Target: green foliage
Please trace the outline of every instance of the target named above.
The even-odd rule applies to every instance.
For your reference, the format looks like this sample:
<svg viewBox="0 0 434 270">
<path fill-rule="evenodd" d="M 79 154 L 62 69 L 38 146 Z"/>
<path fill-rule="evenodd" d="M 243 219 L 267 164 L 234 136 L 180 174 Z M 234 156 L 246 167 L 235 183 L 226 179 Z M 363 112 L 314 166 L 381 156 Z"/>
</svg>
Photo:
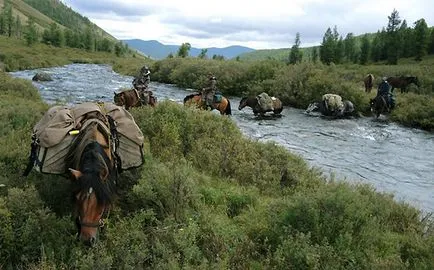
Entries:
<svg viewBox="0 0 434 270">
<path fill-rule="evenodd" d="M 294 44 L 291 48 L 291 51 L 289 55 L 289 63 L 292 64 L 300 63 L 302 61 L 302 57 L 303 55 L 301 51 L 299 49 L 301 43 L 300 38 L 300 33 L 297 33 L 296 36 Z"/>
<path fill-rule="evenodd" d="M 191 47 L 190 43 L 182 43 L 178 50 L 177 55 L 179 57 L 184 58 L 188 56 L 189 54 L 189 50 L 190 52 Z"/>
<path fill-rule="evenodd" d="M 414 37 L 415 45 L 414 43 L 415 49 L 415 54 L 416 52 L 415 59 L 417 61 L 421 61 L 423 56 L 425 56 L 427 52 L 428 39 L 429 35 L 429 30 L 427 25 L 424 19 L 421 19 L 415 22 L 414 34 L 416 36 Z"/>
<path fill-rule="evenodd" d="M 396 202 L 391 195 L 379 193 L 369 185 L 350 185 L 327 178 L 300 158 L 273 142 L 263 143 L 245 138 L 230 117 L 182 106 L 174 102 L 164 101 L 154 108 L 146 107 L 135 108 L 131 111 L 145 138 L 145 164 L 140 168 L 122 173 L 118 183 L 119 200 L 111 211 L 106 227 L 95 247 L 90 249 L 75 240 L 76 232 L 72 218 L 68 179 L 58 176 L 41 175 L 34 172 L 25 180 L 20 176 L 28 155 L 31 129 L 47 109 L 32 84 L 0 72 L 0 141 L 0 183 L 6 186 L 0 188 L 0 268 L 17 269 L 229 269 L 434 269 L 434 221 L 409 205 Z M 433 117 L 432 91 L 434 83 L 427 60 L 394 66 L 379 65 L 371 66 L 346 65 L 341 66 L 306 63 L 286 66 L 283 62 L 270 60 L 252 63 L 237 61 L 215 61 L 203 59 L 175 58 L 156 62 L 134 57 L 115 58 L 107 54 L 34 45 L 34 54 L 24 45 L 12 47 L 6 37 L 0 59 L 10 67 L 15 59 L 15 68 L 20 68 L 25 59 L 39 56 L 47 59 L 46 66 L 79 58 L 113 64 L 114 70 L 134 76 L 143 64 L 152 65 L 153 79 L 200 86 L 209 71 L 218 77 L 218 85 L 228 94 L 257 93 L 264 90 L 285 100 L 286 104 L 303 107 L 327 92 L 333 92 L 353 101 L 361 110 L 370 97 L 363 92 L 361 81 L 365 73 L 374 73 L 378 81 L 380 74 L 415 74 L 421 81 L 420 93 L 397 94 L 398 105 L 392 116 L 402 121 L 427 120 L 421 126 L 428 127 Z M 36 66 L 40 64 L 36 59 L 32 64 Z"/>
</svg>

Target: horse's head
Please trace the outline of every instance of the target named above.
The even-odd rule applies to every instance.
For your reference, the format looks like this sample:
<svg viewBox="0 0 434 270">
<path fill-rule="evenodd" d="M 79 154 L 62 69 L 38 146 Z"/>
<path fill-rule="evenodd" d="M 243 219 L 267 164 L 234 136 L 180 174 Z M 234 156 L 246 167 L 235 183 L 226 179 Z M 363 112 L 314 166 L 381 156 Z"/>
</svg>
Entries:
<svg viewBox="0 0 434 270">
<path fill-rule="evenodd" d="M 347 100 L 344 100 L 343 102 L 345 107 L 344 108 L 344 112 L 345 114 L 349 114 L 353 112 L 354 112 L 355 108 L 354 109 L 354 105 L 351 101 Z"/>
<path fill-rule="evenodd" d="M 414 76 L 410 76 L 412 77 L 408 77 L 408 83 L 411 84 L 409 83 L 414 83 L 416 86 L 420 87 L 420 84 L 418 78 Z"/>
<path fill-rule="evenodd" d="M 318 102 L 316 102 L 309 104 L 309 105 L 305 112 L 308 113 L 312 112 L 317 111 L 320 109 L 319 104 Z"/>
<path fill-rule="evenodd" d="M 102 146 L 99 142 L 95 141 L 87 144 L 82 152 L 79 163 L 78 169 L 70 169 L 75 187 L 73 193 L 76 212 L 76 223 L 79 233 L 78 238 L 90 246 L 96 244 L 99 228 L 103 228 L 105 215 L 107 215 L 115 195 L 114 187 L 115 181 L 115 175 L 112 161 L 110 156 L 107 152 L 107 148 Z"/>
<path fill-rule="evenodd" d="M 243 97 L 240 101 L 240 103 L 238 109 L 241 110 L 245 107 L 247 106 L 248 97 Z"/>
<path fill-rule="evenodd" d="M 114 103 L 118 106 L 123 106 L 125 104 L 125 100 L 124 93 L 122 92 L 118 93 L 114 92 Z"/>
</svg>

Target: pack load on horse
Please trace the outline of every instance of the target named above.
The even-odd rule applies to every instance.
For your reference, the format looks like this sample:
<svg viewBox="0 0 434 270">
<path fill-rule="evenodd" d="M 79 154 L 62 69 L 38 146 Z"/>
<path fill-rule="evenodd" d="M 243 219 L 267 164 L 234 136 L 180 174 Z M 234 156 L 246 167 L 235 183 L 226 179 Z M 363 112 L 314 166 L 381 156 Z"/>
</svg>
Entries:
<svg viewBox="0 0 434 270">
<path fill-rule="evenodd" d="M 141 166 L 144 162 L 143 149 L 143 135 L 130 113 L 123 108 L 110 103 L 84 103 L 72 107 L 62 106 L 55 106 L 49 109 L 34 127 L 32 137 L 31 149 L 28 163 L 23 175 L 27 176 L 33 168 L 42 173 L 53 174 L 70 175 L 74 185 L 73 192 L 76 210 L 74 214 L 78 232 L 78 237 L 87 244 L 93 245 L 97 239 L 98 229 L 104 225 L 104 219 L 107 215 L 116 193 L 115 189 L 119 173 L 125 170 Z"/>
<path fill-rule="evenodd" d="M 223 96 L 221 92 L 218 91 L 214 93 L 212 100 L 211 106 L 207 106 L 205 101 L 203 99 L 203 94 L 201 93 L 194 93 L 186 96 L 183 100 L 184 107 L 185 106 L 194 106 L 197 108 L 205 110 L 209 109 L 213 110 L 214 109 L 219 111 L 221 115 L 232 115 L 231 106 L 229 99 Z"/>
<path fill-rule="evenodd" d="M 264 116 L 268 112 L 273 112 L 273 115 L 280 115 L 283 109 L 282 103 L 279 98 L 274 97 L 270 97 L 267 93 L 264 92 L 256 96 L 243 97 L 240 101 L 238 108 L 240 110 L 247 106 L 252 108 L 254 115 L 259 115 Z"/>
<path fill-rule="evenodd" d="M 367 75 L 364 79 L 365 92 L 370 93 L 373 87 L 374 83 L 374 76 L 371 74 L 367 74 Z"/>
<path fill-rule="evenodd" d="M 354 112 L 354 106 L 352 102 L 348 100 L 342 100 L 342 97 L 336 94 L 323 94 L 321 102 L 315 102 L 310 104 L 306 110 L 306 113 L 310 113 L 312 112 L 319 111 L 322 115 L 337 118 L 349 116 Z"/>
<path fill-rule="evenodd" d="M 396 77 L 388 77 L 387 80 L 391 87 L 391 91 L 392 91 L 396 88 L 397 88 L 401 89 L 401 93 L 405 93 L 408 92 L 408 86 L 413 83 L 414 84 L 418 87 L 420 87 L 420 84 L 418 78 L 414 76 L 398 76 L 400 77 L 394 76 Z"/>
<path fill-rule="evenodd" d="M 118 106 L 124 106 L 126 110 L 128 110 L 132 107 L 137 107 L 151 105 L 149 106 L 155 107 L 155 106 L 157 102 L 157 98 L 154 96 L 152 91 L 148 90 L 141 91 L 141 92 L 135 89 L 130 89 L 128 90 L 124 90 L 118 93 L 114 92 L 114 103 Z"/>
</svg>

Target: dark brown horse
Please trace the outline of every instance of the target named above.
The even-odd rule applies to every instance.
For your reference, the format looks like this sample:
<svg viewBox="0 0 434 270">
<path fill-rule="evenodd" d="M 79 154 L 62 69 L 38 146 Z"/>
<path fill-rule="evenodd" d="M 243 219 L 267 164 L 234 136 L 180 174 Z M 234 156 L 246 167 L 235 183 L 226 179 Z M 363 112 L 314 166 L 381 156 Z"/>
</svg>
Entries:
<svg viewBox="0 0 434 270">
<path fill-rule="evenodd" d="M 259 114 L 263 116 L 267 112 L 273 112 L 274 115 L 280 115 L 283 109 L 282 103 L 279 98 L 271 97 L 271 98 L 273 102 L 273 106 L 272 110 L 270 110 L 264 111 L 260 105 L 257 97 L 255 96 L 251 96 L 249 97 L 243 97 L 240 101 L 240 103 L 238 109 L 241 110 L 245 107 L 247 106 L 251 108 L 252 108 L 254 115 L 258 115 Z"/>
<path fill-rule="evenodd" d="M 104 219 L 107 215 L 115 197 L 115 185 L 117 173 L 113 156 L 111 144 L 106 136 L 100 129 L 98 122 L 93 122 L 81 130 L 73 142 L 66 157 L 67 162 L 66 166 L 71 173 L 74 186 L 73 192 L 75 207 L 76 223 L 79 234 L 79 239 L 91 246 L 95 244 L 98 236 L 98 229 L 104 226 Z"/>
<path fill-rule="evenodd" d="M 374 76 L 371 74 L 367 74 L 367 75 L 364 79 L 365 92 L 370 93 L 373 87 L 374 81 Z"/>
<path fill-rule="evenodd" d="M 414 76 L 402 76 L 398 77 L 389 77 L 387 78 L 387 82 L 392 86 L 391 91 L 392 91 L 396 88 L 397 88 L 401 89 L 401 93 L 408 92 L 408 90 L 407 88 L 409 84 L 413 83 L 418 87 L 420 86 L 418 78 Z"/>
<path fill-rule="evenodd" d="M 370 99 L 370 105 L 371 111 L 377 118 L 382 114 L 386 114 L 390 113 L 390 107 L 389 107 L 385 98 L 385 97 L 379 95 L 374 98 Z"/>
<path fill-rule="evenodd" d="M 205 103 L 202 99 L 202 95 L 199 93 L 195 93 L 186 96 L 183 101 L 184 106 L 195 106 L 198 108 L 203 109 L 207 109 Z M 232 114 L 231 109 L 231 105 L 229 99 L 223 96 L 221 96 L 221 101 L 217 102 L 214 102 L 211 109 L 215 109 L 219 111 L 221 115 L 230 115 Z"/>
<path fill-rule="evenodd" d="M 144 105 L 149 105 L 153 107 L 155 106 L 157 101 L 155 95 L 154 97 L 152 91 L 146 90 L 142 92 L 140 92 L 135 89 L 131 89 L 129 90 L 125 90 L 119 93 L 114 92 L 114 103 L 119 106 L 125 106 L 125 109 L 129 110 L 129 108 L 134 107 L 138 107 Z"/>
</svg>

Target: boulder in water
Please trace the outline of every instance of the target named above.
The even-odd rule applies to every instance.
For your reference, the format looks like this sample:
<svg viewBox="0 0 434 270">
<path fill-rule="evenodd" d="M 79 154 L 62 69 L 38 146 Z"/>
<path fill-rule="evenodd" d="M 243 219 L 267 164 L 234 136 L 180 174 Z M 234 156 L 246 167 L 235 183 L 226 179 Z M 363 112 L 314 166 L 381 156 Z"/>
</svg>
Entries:
<svg viewBox="0 0 434 270">
<path fill-rule="evenodd" d="M 36 73 L 32 79 L 34 81 L 51 81 L 53 80 L 50 74 L 43 72 L 40 72 Z"/>
</svg>

